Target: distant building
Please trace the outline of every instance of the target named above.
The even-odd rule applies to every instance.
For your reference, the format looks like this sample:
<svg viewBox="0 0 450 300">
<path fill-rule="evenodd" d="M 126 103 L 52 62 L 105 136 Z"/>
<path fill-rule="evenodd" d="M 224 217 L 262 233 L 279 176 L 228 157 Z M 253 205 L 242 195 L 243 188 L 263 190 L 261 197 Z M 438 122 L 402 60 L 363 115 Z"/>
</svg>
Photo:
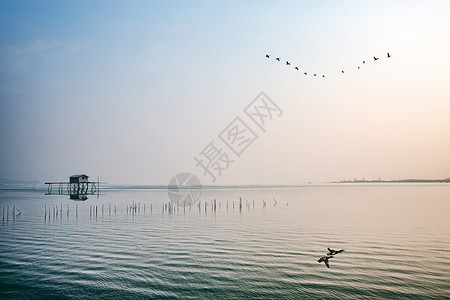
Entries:
<svg viewBox="0 0 450 300">
<path fill-rule="evenodd" d="M 81 174 L 77 175 L 73 175 L 69 177 L 70 181 L 70 183 L 87 183 L 88 181 L 89 176 L 88 176 L 84 174 Z"/>
<path fill-rule="evenodd" d="M 89 182 L 89 176 L 85 174 L 77 174 L 69 177 L 69 182 L 45 182 L 48 186 L 48 191 L 45 195 L 69 195 L 71 200 L 87 200 L 89 195 L 94 195 L 96 192 L 98 197 L 99 193 L 99 181 L 95 182 Z M 58 190 L 52 193 L 52 190 L 53 185 L 58 185 Z"/>
</svg>

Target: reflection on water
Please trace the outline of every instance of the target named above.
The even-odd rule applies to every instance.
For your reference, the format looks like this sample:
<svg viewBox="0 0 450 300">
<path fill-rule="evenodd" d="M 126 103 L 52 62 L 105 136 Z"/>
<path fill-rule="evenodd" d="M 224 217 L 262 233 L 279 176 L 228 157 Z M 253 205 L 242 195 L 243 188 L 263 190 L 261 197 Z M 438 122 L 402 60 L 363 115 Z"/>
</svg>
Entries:
<svg viewBox="0 0 450 300">
<path fill-rule="evenodd" d="M 84 201 L 88 199 L 87 194 L 70 194 L 70 197 L 68 197 L 72 200 L 79 200 Z"/>
<path fill-rule="evenodd" d="M 46 197 L 39 192 L 0 191 L 0 207 L 15 206 L 23 213 L 15 218 L 4 219 L 0 227 L 0 298 L 72 297 L 77 298 L 175 298 L 182 299 L 215 298 L 234 299 L 267 298 L 280 299 L 325 298 L 330 299 L 446 297 L 450 294 L 450 259 L 448 255 L 450 244 L 450 225 L 448 219 L 450 208 L 450 184 L 392 184 L 388 185 L 342 185 L 309 187 L 290 189 L 204 190 L 200 206 L 174 207 L 170 213 L 162 208 L 168 201 L 166 191 L 136 190 L 111 190 L 99 199 L 75 203 L 62 196 Z M 327 247 L 346 250 L 330 261 L 329 269 L 317 260 L 327 253 Z M 59 207 L 59 215 L 44 218 L 46 211 Z M 98 214 L 91 215 L 94 206 Z"/>
</svg>

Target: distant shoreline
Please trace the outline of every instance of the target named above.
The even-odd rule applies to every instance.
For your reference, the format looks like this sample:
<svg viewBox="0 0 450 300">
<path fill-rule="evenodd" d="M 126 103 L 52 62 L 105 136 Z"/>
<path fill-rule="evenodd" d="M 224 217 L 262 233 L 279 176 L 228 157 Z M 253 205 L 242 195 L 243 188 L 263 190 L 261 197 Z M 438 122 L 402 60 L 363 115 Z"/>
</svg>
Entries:
<svg viewBox="0 0 450 300">
<path fill-rule="evenodd" d="M 447 179 L 410 179 L 390 180 L 357 180 L 353 180 L 333 181 L 330 183 L 383 183 L 448 183 L 450 182 L 450 178 L 445 178 Z"/>
<path fill-rule="evenodd" d="M 314 186 L 321 186 L 343 184 L 383 184 L 422 183 L 450 183 L 450 178 L 445 179 L 411 179 L 389 180 L 348 180 L 314 183 L 312 182 L 304 184 L 268 184 L 236 185 L 203 185 L 199 187 L 204 190 L 227 189 L 274 189 L 297 188 L 302 188 Z M 189 189 L 193 187 L 185 186 L 150 185 L 134 185 L 112 184 L 106 184 L 101 186 L 100 190 L 156 190 L 179 189 Z M 0 190 L 4 191 L 11 190 L 34 191 L 46 191 L 47 187 L 43 185 L 39 185 L 7 184 L 0 184 Z"/>
</svg>

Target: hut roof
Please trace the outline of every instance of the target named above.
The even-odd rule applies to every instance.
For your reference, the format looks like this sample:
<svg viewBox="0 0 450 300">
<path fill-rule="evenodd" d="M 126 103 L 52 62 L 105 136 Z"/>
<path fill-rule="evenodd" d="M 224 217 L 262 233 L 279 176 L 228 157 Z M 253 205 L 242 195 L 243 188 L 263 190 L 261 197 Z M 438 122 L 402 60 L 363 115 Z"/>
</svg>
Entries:
<svg viewBox="0 0 450 300">
<path fill-rule="evenodd" d="M 77 178 L 85 176 L 86 177 L 90 177 L 85 174 L 76 174 L 78 175 L 73 175 L 68 178 Z"/>
</svg>

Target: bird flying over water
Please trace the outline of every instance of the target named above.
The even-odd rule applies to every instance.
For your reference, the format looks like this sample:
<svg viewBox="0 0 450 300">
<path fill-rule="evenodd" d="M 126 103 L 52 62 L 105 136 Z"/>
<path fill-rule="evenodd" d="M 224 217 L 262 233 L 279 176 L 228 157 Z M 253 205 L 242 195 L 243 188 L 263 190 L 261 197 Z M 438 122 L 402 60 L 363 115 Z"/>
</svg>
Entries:
<svg viewBox="0 0 450 300">
<path fill-rule="evenodd" d="M 286 65 L 290 65 L 290 62 L 286 61 Z"/>
<path fill-rule="evenodd" d="M 327 253 L 328 256 L 332 256 L 343 252 L 346 251 L 342 249 L 340 250 L 332 250 L 334 249 L 327 248 L 329 252 L 330 253 Z"/>
<path fill-rule="evenodd" d="M 307 75 L 307 72 L 304 72 L 304 75 Z"/>
<path fill-rule="evenodd" d="M 327 267 L 328 268 L 329 268 L 329 264 L 328 260 L 331 258 L 333 258 L 333 256 L 323 256 L 325 257 L 321 257 L 318 261 L 319 263 L 323 261 Z"/>
<path fill-rule="evenodd" d="M 380 58 L 378 58 L 374 56 L 373 55 L 374 61 L 375 61 L 379 59 Z"/>
<path fill-rule="evenodd" d="M 344 73 L 344 70 L 340 71 L 343 73 Z"/>
<path fill-rule="evenodd" d="M 387 58 L 390 58 L 391 56 L 388 51 L 387 53 Z"/>
<path fill-rule="evenodd" d="M 278 57 L 275 59 L 278 61 L 280 61 L 280 58 Z"/>
<path fill-rule="evenodd" d="M 299 70 L 299 68 L 297 67 L 294 68 L 297 70 Z"/>
<path fill-rule="evenodd" d="M 266 54 L 266 58 L 270 58 L 270 55 Z"/>
</svg>

